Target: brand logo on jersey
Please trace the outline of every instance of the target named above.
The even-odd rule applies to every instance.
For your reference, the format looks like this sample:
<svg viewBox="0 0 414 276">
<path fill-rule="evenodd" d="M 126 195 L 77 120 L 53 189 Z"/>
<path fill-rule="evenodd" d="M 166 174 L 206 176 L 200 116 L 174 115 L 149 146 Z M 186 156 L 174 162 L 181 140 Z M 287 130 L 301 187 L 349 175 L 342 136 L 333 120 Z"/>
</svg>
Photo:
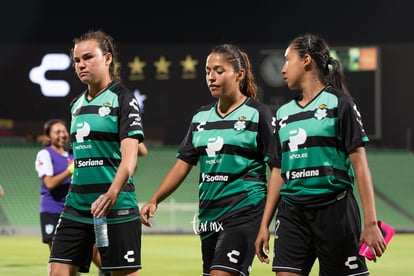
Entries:
<svg viewBox="0 0 414 276">
<path fill-rule="evenodd" d="M 273 116 L 272 119 L 271 124 L 273 128 L 273 133 L 277 132 L 276 131 L 276 120 L 277 122 L 276 117 Z"/>
<path fill-rule="evenodd" d="M 71 61 L 68 55 L 64 54 L 53 53 L 51 54 L 46 54 L 42 59 L 40 66 L 32 68 L 29 74 L 29 77 L 32 82 L 40 86 L 41 92 L 44 96 L 51 97 L 64 97 L 68 94 L 70 90 L 70 86 L 68 82 L 64 80 L 50 80 L 46 78 L 47 73 L 51 71 L 64 71 L 68 69 L 71 65 Z"/>
<path fill-rule="evenodd" d="M 118 216 L 122 216 L 129 215 L 131 213 L 129 209 L 125 209 L 121 210 L 118 210 L 117 213 Z"/>
<path fill-rule="evenodd" d="M 134 256 L 133 258 L 134 252 L 133 250 L 128 250 L 126 254 L 124 255 L 124 259 L 129 263 L 134 262 L 135 260 Z"/>
<path fill-rule="evenodd" d="M 141 117 L 140 118 L 140 114 L 139 112 L 137 113 L 132 113 L 128 114 L 128 118 L 134 118 L 134 122 L 133 120 L 130 124 L 131 128 L 133 126 L 142 126 Z"/>
<path fill-rule="evenodd" d="M 105 117 L 106 115 L 110 114 L 111 110 L 111 104 L 108 102 L 107 102 L 103 104 L 103 106 L 98 109 L 98 113 L 101 117 Z"/>
<path fill-rule="evenodd" d="M 76 162 L 76 166 L 77 168 L 88 167 L 92 167 L 103 166 L 104 164 L 103 160 L 97 160 L 89 159 L 87 160 L 77 160 Z"/>
<path fill-rule="evenodd" d="M 363 129 L 363 125 L 360 112 L 359 111 L 357 106 L 356 105 L 355 103 L 353 106 L 354 111 L 356 115 L 356 119 L 358 123 L 359 123 L 362 129 Z"/>
<path fill-rule="evenodd" d="M 286 126 L 287 125 L 286 122 L 288 118 L 288 116 L 287 116 L 285 117 L 284 117 L 280 120 L 279 125 L 280 128 L 282 128 Z"/>
<path fill-rule="evenodd" d="M 202 131 L 206 130 L 202 127 L 206 125 L 206 124 L 205 120 L 204 122 L 200 122 L 199 125 L 198 124 L 196 128 L 198 132 Z"/>
<path fill-rule="evenodd" d="M 220 136 L 216 136 L 218 137 L 209 138 L 208 141 L 206 150 L 208 157 L 215 157 L 217 152 L 221 150 L 224 144 L 224 141 L 222 137 Z"/>
<path fill-rule="evenodd" d="M 319 176 L 320 174 L 319 170 L 310 170 L 302 169 L 304 170 L 292 171 L 288 171 L 286 174 L 287 179 L 290 180 L 304 178 Z"/>
<path fill-rule="evenodd" d="M 359 263 L 353 263 L 351 262 L 355 262 L 357 261 L 357 257 L 355 256 L 350 256 L 345 263 L 345 266 L 349 267 L 352 271 L 352 269 L 357 269 L 359 267 L 358 264 Z"/>
<path fill-rule="evenodd" d="M 236 250 L 233 250 L 227 254 L 227 258 L 228 257 L 230 262 L 234 263 L 238 263 L 239 262 L 237 258 L 239 255 L 240 257 L 240 252 Z"/>
<path fill-rule="evenodd" d="M 138 113 L 131 113 L 128 115 L 128 119 L 129 118 L 135 117 L 140 119 L 140 114 Z"/>
<path fill-rule="evenodd" d="M 80 143 L 84 142 L 84 138 L 88 136 L 90 133 L 90 125 L 86 122 L 82 122 L 84 123 L 79 123 L 77 124 L 77 128 L 75 138 L 76 136 L 76 141 Z"/>
<path fill-rule="evenodd" d="M 201 177 L 203 182 L 224 182 L 228 181 L 228 176 L 226 175 L 211 175 L 204 173 L 202 173 Z"/>
<path fill-rule="evenodd" d="M 136 118 L 130 125 L 131 127 L 134 126 L 142 126 L 142 124 L 140 120 Z"/>
<path fill-rule="evenodd" d="M 49 224 L 45 225 L 45 230 L 46 234 L 50 234 L 49 235 L 53 233 L 54 229 L 54 225 L 52 224 Z"/>
<path fill-rule="evenodd" d="M 75 149 L 79 150 L 83 150 L 90 149 L 93 147 L 89 144 L 90 145 L 85 145 L 79 144 L 81 145 L 77 145 L 75 148 Z"/>
<path fill-rule="evenodd" d="M 317 120 L 321 120 L 327 117 L 327 105 L 325 104 L 321 104 L 318 109 L 317 108 L 314 114 L 314 116 Z"/>
<path fill-rule="evenodd" d="M 129 105 L 135 109 L 135 110 L 139 112 L 139 105 L 138 100 L 134 97 L 129 103 Z"/>
<path fill-rule="evenodd" d="M 234 125 L 234 129 L 236 129 L 238 131 L 242 130 L 246 128 L 246 119 L 248 119 L 244 116 L 240 116 L 237 122 L 236 121 Z"/>
<path fill-rule="evenodd" d="M 303 153 L 297 154 L 293 153 L 295 154 L 292 154 L 288 157 L 292 160 L 296 159 L 307 158 L 308 156 L 308 154 L 307 153 Z"/>
<path fill-rule="evenodd" d="M 290 151 L 293 152 L 299 151 L 298 150 L 298 146 L 304 144 L 307 138 L 307 134 L 305 130 L 301 128 L 296 129 L 298 130 L 293 130 L 289 131 L 289 135 L 290 135 L 289 139 L 289 143 L 288 143 Z"/>
</svg>

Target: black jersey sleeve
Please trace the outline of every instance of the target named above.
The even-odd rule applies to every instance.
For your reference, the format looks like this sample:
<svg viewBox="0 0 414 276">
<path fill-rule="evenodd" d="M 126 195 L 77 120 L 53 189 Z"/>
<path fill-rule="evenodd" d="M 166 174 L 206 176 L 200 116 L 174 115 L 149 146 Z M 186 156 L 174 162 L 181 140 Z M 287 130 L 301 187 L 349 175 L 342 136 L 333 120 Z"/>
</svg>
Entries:
<svg viewBox="0 0 414 276">
<path fill-rule="evenodd" d="M 197 165 L 199 157 L 195 148 L 194 147 L 192 142 L 193 124 L 191 123 L 186 135 L 183 140 L 180 146 L 176 155 L 176 157 L 194 166 Z"/>
<path fill-rule="evenodd" d="M 138 101 L 130 90 L 120 85 L 119 88 L 115 88 L 114 91 L 118 93 L 119 105 L 119 139 L 121 140 L 128 137 L 132 137 L 138 139 L 141 143 L 144 139 L 143 126 Z"/>
<path fill-rule="evenodd" d="M 342 139 L 344 146 L 345 151 L 348 153 L 352 152 L 356 148 L 360 146 L 364 146 L 369 140 L 363 126 L 362 117 L 357 103 L 354 98 L 345 95 L 339 98 L 338 113 L 338 118 L 339 134 Z"/>
<path fill-rule="evenodd" d="M 276 167 L 280 166 L 277 160 L 277 142 L 275 134 L 274 119 L 275 118 L 272 114 L 270 107 L 264 104 L 260 104 L 258 108 L 259 112 L 258 138 L 258 145 L 261 145 L 262 149 L 262 153 L 265 158 L 265 160 L 270 167 Z"/>
</svg>

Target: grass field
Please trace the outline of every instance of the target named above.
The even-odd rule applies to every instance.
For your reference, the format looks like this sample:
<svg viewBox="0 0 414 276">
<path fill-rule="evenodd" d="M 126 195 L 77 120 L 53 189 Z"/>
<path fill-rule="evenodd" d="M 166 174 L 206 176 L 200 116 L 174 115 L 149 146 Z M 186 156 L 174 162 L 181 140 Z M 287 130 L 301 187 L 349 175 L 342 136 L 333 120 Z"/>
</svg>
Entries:
<svg viewBox="0 0 414 276">
<path fill-rule="evenodd" d="M 41 238 L 31 232 L 40 230 L 38 213 L 39 199 L 39 183 L 33 167 L 34 158 L 39 147 L 0 145 L 0 181 L 7 194 L 0 199 L 0 276 L 30 275 L 46 275 L 46 271 L 49 252 L 48 247 L 41 243 Z M 407 152 L 382 150 L 370 151 L 368 155 L 376 191 L 377 216 L 400 231 L 414 233 L 414 215 L 412 205 L 412 190 L 414 190 L 414 171 L 411 166 L 414 162 L 414 154 Z M 189 234 L 175 235 L 161 235 L 150 233 L 143 233 L 142 261 L 143 267 L 139 276 L 194 276 L 201 275 L 201 256 L 198 236 Z M 157 215 L 153 220 L 155 231 L 169 231 L 177 233 L 193 230 L 191 222 L 197 209 L 198 181 L 198 168 L 194 168 L 178 190 L 160 205 Z M 136 174 L 137 198 L 142 203 L 149 199 L 175 160 L 176 147 L 149 147 L 150 154 L 140 160 Z M 412 275 L 414 255 L 414 234 L 401 234 L 395 236 L 384 256 L 376 263 L 367 262 L 373 276 L 392 275 Z M 272 275 L 270 265 L 260 263 L 255 260 L 251 276 Z M 20 229 L 32 229 L 26 233 L 14 236 L 13 231 L 4 231 L 2 226 Z M 88 275 L 98 275 L 97 268 L 91 265 L 91 271 Z M 312 271 L 311 276 L 317 276 L 317 267 Z"/>
<path fill-rule="evenodd" d="M 198 236 L 189 234 L 183 235 L 166 235 L 144 234 L 142 242 L 142 260 L 143 268 L 140 272 L 140 276 L 161 276 L 165 275 L 174 276 L 194 276 L 201 275 L 201 257 Z M 41 243 L 40 237 L 34 236 L 0 236 L 0 275 L 9 276 L 21 275 L 30 276 L 37 276 L 46 275 L 47 263 L 49 251 L 47 246 Z M 414 234 L 397 234 L 390 243 L 387 251 L 376 263 L 368 262 L 372 276 L 398 275 L 404 276 L 412 273 L 414 254 Z M 260 263 L 255 259 L 251 275 L 253 276 L 264 275 L 275 275 L 271 272 L 270 265 Z M 98 275 L 97 268 L 91 264 L 91 271 L 88 275 Z M 317 268 L 314 268 L 310 276 L 317 276 Z"/>
</svg>

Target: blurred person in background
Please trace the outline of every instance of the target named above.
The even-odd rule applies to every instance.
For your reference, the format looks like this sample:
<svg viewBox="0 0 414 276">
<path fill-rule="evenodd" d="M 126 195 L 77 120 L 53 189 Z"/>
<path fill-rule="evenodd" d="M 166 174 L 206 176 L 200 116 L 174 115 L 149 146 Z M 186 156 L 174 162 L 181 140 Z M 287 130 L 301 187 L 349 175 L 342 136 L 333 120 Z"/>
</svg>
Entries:
<svg viewBox="0 0 414 276">
<path fill-rule="evenodd" d="M 366 154 L 365 145 L 368 141 L 357 103 L 350 95 L 346 86 L 342 67 L 339 61 L 330 56 L 329 46 L 319 35 L 307 34 L 295 38 L 285 50 L 285 62 L 281 70 L 284 79 L 289 89 L 302 91 L 300 95 L 282 106 L 276 112 L 276 137 L 278 145 L 278 174 L 275 182 L 269 183 L 265 210 L 256 242 L 256 252 L 260 261 L 269 263 L 269 226 L 276 211 L 274 241 L 274 253 L 272 269 L 278 276 L 290 276 L 309 275 L 315 260 L 319 261 L 319 275 L 369 275 L 365 258 L 358 253 L 362 243 L 366 242 L 374 253 L 374 261 L 384 253 L 386 244 L 377 223 L 373 184 Z M 361 201 L 364 226 L 362 232 L 360 210 L 354 195 L 354 180 L 356 180 Z"/>
<path fill-rule="evenodd" d="M 61 213 L 64 207 L 65 199 L 69 189 L 73 168 L 73 154 L 67 149 L 69 135 L 64 121 L 60 119 L 50 119 L 44 125 L 43 148 L 36 154 L 35 166 L 38 176 L 41 181 L 40 220 L 42 239 L 43 243 L 47 243 L 51 249 L 53 236 Z"/>
<path fill-rule="evenodd" d="M 199 108 L 193 116 L 188 132 L 178 150 L 176 162 L 151 198 L 141 209 L 141 220 L 145 226 L 152 227 L 150 220 L 154 215 L 158 205 L 178 188 L 193 167 L 199 163 L 200 167 L 199 200 L 198 221 L 194 222 L 194 227 L 200 236 L 203 266 L 203 275 L 224 276 L 249 275 L 255 254 L 254 243 L 265 203 L 267 179 L 267 164 L 270 168 L 274 165 L 276 142 L 273 138 L 272 115 L 269 107 L 257 101 L 258 91 L 251 68 L 251 64 L 247 54 L 235 45 L 223 44 L 213 48 L 206 60 L 206 82 L 212 96 L 218 100 Z"/>
</svg>

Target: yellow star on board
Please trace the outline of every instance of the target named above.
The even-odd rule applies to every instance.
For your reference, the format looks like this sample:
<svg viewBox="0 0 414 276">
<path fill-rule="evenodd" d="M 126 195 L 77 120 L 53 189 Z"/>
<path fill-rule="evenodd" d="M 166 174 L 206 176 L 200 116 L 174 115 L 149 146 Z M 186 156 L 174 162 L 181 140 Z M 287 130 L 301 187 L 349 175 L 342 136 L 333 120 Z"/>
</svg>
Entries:
<svg viewBox="0 0 414 276">
<path fill-rule="evenodd" d="M 171 66 L 171 62 L 167 60 L 166 59 L 164 56 L 160 56 L 160 57 L 159 61 L 154 62 L 154 66 L 156 67 L 156 73 L 159 74 L 168 74 L 169 72 L 169 66 Z"/>
<path fill-rule="evenodd" d="M 183 72 L 196 72 L 196 68 L 195 68 L 198 63 L 198 60 L 192 58 L 191 55 L 187 55 L 184 61 L 183 59 L 180 63 L 183 68 Z"/>
<path fill-rule="evenodd" d="M 143 69 L 146 65 L 146 62 L 139 60 L 141 59 L 137 56 L 135 56 L 133 62 L 129 62 L 128 65 L 131 69 L 130 74 L 143 74 Z"/>
</svg>

